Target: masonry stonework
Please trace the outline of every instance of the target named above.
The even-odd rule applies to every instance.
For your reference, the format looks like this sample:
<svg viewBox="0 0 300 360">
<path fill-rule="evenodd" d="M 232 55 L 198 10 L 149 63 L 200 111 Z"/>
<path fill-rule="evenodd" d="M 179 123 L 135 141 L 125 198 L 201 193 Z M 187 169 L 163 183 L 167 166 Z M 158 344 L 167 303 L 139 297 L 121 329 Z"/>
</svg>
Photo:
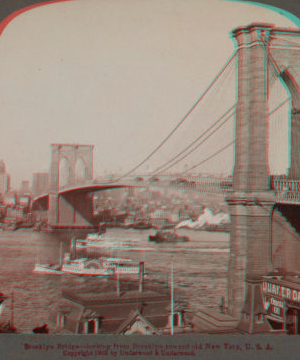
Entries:
<svg viewBox="0 0 300 360">
<path fill-rule="evenodd" d="M 50 184 L 49 203 L 49 215 L 48 217 L 50 226 L 55 226 L 60 225 L 61 222 L 71 225 L 76 225 L 76 215 L 78 217 L 75 211 L 74 207 L 70 201 L 65 201 L 68 199 L 62 199 L 58 193 L 59 189 L 59 164 L 62 159 L 65 159 L 68 170 L 67 186 L 74 186 L 76 182 L 76 175 L 75 170 L 77 161 L 81 160 L 84 166 L 84 181 L 92 180 L 92 160 L 93 146 L 87 145 L 52 144 L 51 147 Z M 79 218 L 81 226 L 86 223 Z M 67 215 L 68 222 L 66 219 Z"/>
<path fill-rule="evenodd" d="M 235 137 L 235 160 L 233 176 L 234 182 L 234 193 L 227 198 L 232 224 L 230 236 L 230 255 L 228 272 L 227 304 L 229 313 L 240 319 L 238 327 L 250 333 L 266 331 L 267 327 L 264 321 L 256 323 L 254 319 L 259 319 L 263 310 L 260 286 L 262 276 L 274 269 L 275 261 L 286 259 L 287 252 L 291 255 L 291 267 L 297 266 L 298 261 L 293 254 L 293 249 L 298 248 L 295 241 L 289 241 L 280 247 L 280 240 L 278 244 L 273 240 L 272 225 L 272 216 L 275 203 L 274 193 L 270 190 L 268 161 L 267 157 L 268 135 L 268 81 L 270 73 L 275 70 L 277 77 L 281 79 L 291 97 L 291 116 L 290 177 L 300 178 L 300 157 L 297 151 L 299 143 L 300 75 L 300 31 L 278 29 L 266 24 L 253 24 L 246 27 L 236 29 L 231 33 L 237 44 L 237 95 Z M 277 256 L 281 250 L 284 256 Z"/>
</svg>

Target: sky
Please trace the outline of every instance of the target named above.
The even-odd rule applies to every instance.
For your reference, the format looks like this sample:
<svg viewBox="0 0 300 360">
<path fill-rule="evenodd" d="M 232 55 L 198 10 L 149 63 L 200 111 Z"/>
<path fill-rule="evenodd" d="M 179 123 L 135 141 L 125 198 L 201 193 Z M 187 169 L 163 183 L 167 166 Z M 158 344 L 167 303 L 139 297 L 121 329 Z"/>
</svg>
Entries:
<svg viewBox="0 0 300 360">
<path fill-rule="evenodd" d="M 33 173 L 50 171 L 50 143 L 69 143 L 94 145 L 94 177 L 113 172 L 125 173 L 147 157 L 178 123 L 195 103 L 234 52 L 235 44 L 229 33 L 236 27 L 254 22 L 267 22 L 283 27 L 297 28 L 296 24 L 279 13 L 260 6 L 224 0 L 74 0 L 40 7 L 18 15 L 4 30 L 0 38 L 0 108 L 1 128 L 0 155 L 11 178 L 12 187 L 18 188 L 23 179 L 31 182 Z M 200 107 L 196 108 L 177 133 L 152 159 L 139 169 L 140 173 L 153 171 L 185 147 L 234 104 L 235 72 L 232 65 Z M 271 131 L 269 157 L 271 172 L 283 173 L 288 165 L 287 142 L 288 117 L 286 105 Z M 233 117 L 224 126 L 190 157 L 171 170 L 181 171 L 200 162 L 228 143 L 233 137 Z M 228 174 L 232 172 L 233 150 L 229 148 L 213 160 L 196 169 L 197 172 Z M 272 107 L 286 97 L 285 91 L 279 84 Z"/>
</svg>

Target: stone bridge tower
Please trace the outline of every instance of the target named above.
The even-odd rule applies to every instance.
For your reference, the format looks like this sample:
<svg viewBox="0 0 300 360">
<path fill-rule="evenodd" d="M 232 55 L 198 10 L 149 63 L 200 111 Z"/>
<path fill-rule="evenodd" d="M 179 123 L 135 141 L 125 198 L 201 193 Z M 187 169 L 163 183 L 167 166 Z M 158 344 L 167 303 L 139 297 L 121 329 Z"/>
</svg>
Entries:
<svg viewBox="0 0 300 360">
<path fill-rule="evenodd" d="M 59 164 L 62 159 L 65 159 L 67 166 L 68 171 L 67 186 L 71 187 L 75 185 L 75 172 L 76 164 L 79 159 L 81 160 L 84 166 L 84 181 L 92 180 L 92 176 L 93 146 L 87 145 L 54 144 L 51 144 L 51 154 L 50 177 L 49 181 L 50 185 L 49 202 L 49 220 L 48 218 L 49 225 L 54 226 L 58 224 L 58 205 L 59 177 Z"/>
<path fill-rule="evenodd" d="M 300 179 L 300 157 L 295 148 L 299 142 L 299 133 L 300 105 L 299 98 L 300 70 L 300 31 L 276 28 L 266 24 L 252 24 L 248 26 L 236 29 L 231 33 L 237 45 L 237 96 L 235 138 L 234 192 L 227 200 L 232 221 L 232 228 L 230 236 L 230 257 L 228 271 L 228 286 L 227 290 L 228 312 L 240 319 L 239 327 L 250 333 L 266 331 L 267 326 L 261 319 L 263 310 L 261 301 L 260 286 L 262 276 L 272 269 L 271 246 L 271 215 L 275 200 L 274 193 L 270 190 L 268 161 L 267 157 L 268 145 L 268 128 L 267 107 L 270 67 L 284 83 L 291 94 L 291 126 L 290 175 Z"/>
</svg>

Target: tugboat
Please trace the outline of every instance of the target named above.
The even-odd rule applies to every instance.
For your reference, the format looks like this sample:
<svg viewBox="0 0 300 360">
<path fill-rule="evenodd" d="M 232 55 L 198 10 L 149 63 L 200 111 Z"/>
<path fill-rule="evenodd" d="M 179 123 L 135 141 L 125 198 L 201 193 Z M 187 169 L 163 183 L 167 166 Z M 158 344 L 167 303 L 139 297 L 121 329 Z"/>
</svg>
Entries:
<svg viewBox="0 0 300 360">
<path fill-rule="evenodd" d="M 176 234 L 175 231 L 171 232 L 172 231 L 157 231 L 155 235 L 150 235 L 149 234 L 148 241 L 152 241 L 157 243 L 168 242 L 172 242 L 170 243 L 177 242 L 184 242 L 189 241 L 189 237 L 187 236 L 181 236 Z"/>
</svg>

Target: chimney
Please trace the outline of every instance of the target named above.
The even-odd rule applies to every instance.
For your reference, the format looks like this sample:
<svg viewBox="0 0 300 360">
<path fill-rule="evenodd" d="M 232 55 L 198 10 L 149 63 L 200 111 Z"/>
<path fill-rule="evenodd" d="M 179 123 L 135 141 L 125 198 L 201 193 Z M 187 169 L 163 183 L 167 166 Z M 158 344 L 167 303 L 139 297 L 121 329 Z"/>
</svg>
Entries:
<svg viewBox="0 0 300 360">
<path fill-rule="evenodd" d="M 144 262 L 140 262 L 139 265 L 139 292 L 143 292 L 143 288 L 144 274 Z"/>
</svg>

